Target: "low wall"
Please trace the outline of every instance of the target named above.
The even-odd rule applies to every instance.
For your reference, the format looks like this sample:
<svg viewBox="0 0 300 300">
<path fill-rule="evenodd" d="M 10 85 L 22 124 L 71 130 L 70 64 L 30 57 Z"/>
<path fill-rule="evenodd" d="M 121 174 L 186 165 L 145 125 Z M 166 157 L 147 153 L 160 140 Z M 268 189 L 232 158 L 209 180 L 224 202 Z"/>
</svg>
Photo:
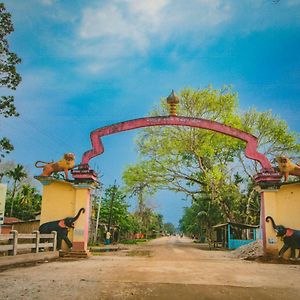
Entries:
<svg viewBox="0 0 300 300">
<path fill-rule="evenodd" d="M 40 221 L 38 220 L 34 220 L 30 221 L 24 221 L 12 224 L 12 229 L 17 231 L 20 233 L 31 233 L 34 231 L 38 230 L 40 225 Z"/>
</svg>

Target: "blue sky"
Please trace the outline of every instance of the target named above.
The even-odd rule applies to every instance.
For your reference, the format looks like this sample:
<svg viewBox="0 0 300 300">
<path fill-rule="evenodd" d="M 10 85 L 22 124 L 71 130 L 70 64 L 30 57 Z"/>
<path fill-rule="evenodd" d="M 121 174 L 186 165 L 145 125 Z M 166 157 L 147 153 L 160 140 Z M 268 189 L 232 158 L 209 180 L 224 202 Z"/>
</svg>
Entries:
<svg viewBox="0 0 300 300">
<path fill-rule="evenodd" d="M 183 87 L 203 88 L 210 84 L 217 88 L 230 83 L 238 93 L 241 109 L 245 110 L 255 106 L 259 111 L 271 110 L 285 120 L 291 129 L 299 132 L 300 98 L 300 0 L 282 0 L 278 2 L 270 0 L 185 0 L 112 0 L 108 1 L 60 0 L 4 0 L 7 9 L 12 15 L 15 31 L 9 38 L 11 49 L 22 58 L 22 64 L 17 68 L 24 79 L 14 94 L 21 117 L 0 120 L 0 131 L 11 139 L 16 150 L 7 157 L 25 165 L 34 174 L 38 173 L 33 166 L 36 160 L 57 160 L 66 152 L 75 152 L 78 163 L 83 152 L 90 149 L 89 133 L 96 128 L 122 121 L 146 116 L 162 96 L 168 96 L 171 90 L 180 91 Z M 102 181 L 106 184 L 113 183 L 114 179 L 121 183 L 120 178 L 125 165 L 134 162 L 136 158 L 134 140 L 137 130 L 104 138 L 105 154 L 90 161 L 103 173 Z M 165 216 L 165 220 L 176 223 L 182 215 L 182 207 L 189 204 L 181 200 L 182 196 L 161 192 L 151 203 Z"/>
</svg>

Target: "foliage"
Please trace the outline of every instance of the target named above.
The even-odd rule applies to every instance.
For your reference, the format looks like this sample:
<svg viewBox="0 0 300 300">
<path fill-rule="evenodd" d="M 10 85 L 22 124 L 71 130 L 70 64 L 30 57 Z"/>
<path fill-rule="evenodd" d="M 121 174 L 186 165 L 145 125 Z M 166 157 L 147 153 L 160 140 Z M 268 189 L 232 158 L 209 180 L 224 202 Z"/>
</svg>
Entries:
<svg viewBox="0 0 300 300">
<path fill-rule="evenodd" d="M 40 212 L 41 202 L 41 195 L 37 190 L 32 184 L 31 179 L 22 165 L 11 162 L 1 163 L 1 168 L 3 171 L 2 181 L 8 183 L 8 189 L 6 201 L 5 212 L 5 216 L 11 216 L 19 218 L 23 220 L 27 220 L 35 218 L 35 213 Z"/>
<path fill-rule="evenodd" d="M 3 3 L 0 3 L 0 87 L 8 89 L 15 90 L 21 81 L 21 76 L 17 73 L 16 69 L 16 65 L 20 63 L 21 59 L 14 53 L 10 51 L 8 41 L 6 37 L 8 35 L 14 31 L 10 13 L 7 12 Z M 19 115 L 14 104 L 14 97 L 9 95 L 4 95 L 0 97 L 0 115 L 3 115 L 5 118 Z M 0 153 L 1 157 L 13 150 L 13 146 L 12 145 L 6 137 L 0 139 Z"/>
<path fill-rule="evenodd" d="M 176 233 L 176 229 L 174 225 L 175 224 L 170 223 L 166 223 L 163 225 L 163 229 L 165 233 L 168 233 L 172 235 L 172 234 Z"/>
<path fill-rule="evenodd" d="M 128 219 L 128 208 L 129 206 L 126 201 L 126 196 L 124 192 L 118 186 L 114 185 L 108 187 L 105 191 L 103 196 L 102 201 L 100 212 L 100 222 L 108 224 L 108 227 L 115 225 L 119 226 L 121 231 L 125 231 L 129 229 L 130 225 L 130 221 Z"/>
<path fill-rule="evenodd" d="M 299 134 L 289 130 L 287 123 L 279 118 L 278 116 L 274 116 L 271 111 L 262 112 L 258 112 L 254 109 L 251 109 L 243 114 L 241 119 L 242 123 L 242 129 L 254 135 L 258 138 L 259 145 L 258 150 L 263 153 L 272 161 L 275 157 L 283 154 L 289 157 L 300 154 Z M 238 156 L 239 162 L 243 165 L 245 173 L 252 179 L 254 174 L 258 172 L 259 170 L 257 163 L 252 161 L 252 165 L 248 163 L 245 167 L 245 159 L 243 151 L 239 151 Z"/>
<path fill-rule="evenodd" d="M 12 188 L 10 197 L 11 199 L 10 216 L 12 216 L 14 211 L 14 202 L 17 190 L 17 186 L 20 181 L 24 178 L 28 176 L 27 175 L 25 171 L 23 166 L 19 164 L 17 164 L 17 165 L 14 169 L 7 171 L 6 175 L 13 180 L 13 188 Z"/>
<path fill-rule="evenodd" d="M 135 233 L 142 233 L 146 235 L 150 232 L 155 232 L 160 231 L 163 225 L 163 219 L 162 215 L 156 213 L 150 208 L 143 204 L 137 211 L 132 213 L 128 211 L 129 207 L 126 199 L 127 195 L 123 189 L 116 185 L 112 185 L 105 189 L 104 194 L 101 198 L 100 219 L 100 223 L 106 224 L 106 230 L 110 229 L 114 226 L 119 226 L 119 236 L 122 238 L 132 238 Z M 100 203 L 98 197 L 94 202 Z M 95 205 L 95 210 L 97 210 L 97 205 Z"/>
<path fill-rule="evenodd" d="M 13 196 L 12 191 L 8 192 L 6 203 L 6 212 L 10 211 L 13 206 L 13 216 L 22 220 L 31 220 L 35 218 L 35 214 L 39 212 L 41 208 L 41 196 L 39 192 L 34 187 L 25 184 L 21 186 L 20 190 Z"/>
<path fill-rule="evenodd" d="M 5 156 L 5 154 L 9 154 L 10 152 L 14 150 L 14 148 L 12 144 L 10 142 L 8 138 L 4 137 L 1 139 L 0 140 L 0 158 Z M 3 174 L 2 175 L 3 177 Z"/>
<path fill-rule="evenodd" d="M 258 195 L 253 188 L 253 175 L 259 171 L 259 167 L 256 162 L 251 162 L 244 157 L 245 143 L 237 139 L 211 131 L 183 126 L 164 126 L 160 127 L 148 127 L 142 130 L 137 139 L 137 145 L 140 155 L 140 159 L 136 164 L 128 166 L 123 175 L 128 190 L 137 191 L 137 187 L 143 187 L 139 190 L 153 191 L 164 189 L 185 193 L 192 201 L 192 207 L 186 210 L 181 223 L 182 229 L 193 232 L 202 228 L 209 234 L 211 226 L 219 222 L 257 222 L 259 211 L 257 204 Z M 290 155 L 299 153 L 298 135 L 289 131 L 286 123 L 270 112 L 261 113 L 251 110 L 241 114 L 238 109 L 238 102 L 237 95 L 231 87 L 225 86 L 219 90 L 215 90 L 211 86 L 202 90 L 184 89 L 180 94 L 181 99 L 177 110 L 179 115 L 188 117 L 203 118 L 222 123 L 256 135 L 259 142 L 259 151 L 266 154 L 270 160 L 284 152 Z M 162 99 L 161 105 L 152 111 L 150 115 L 155 116 L 168 114 L 166 100 Z"/>
</svg>

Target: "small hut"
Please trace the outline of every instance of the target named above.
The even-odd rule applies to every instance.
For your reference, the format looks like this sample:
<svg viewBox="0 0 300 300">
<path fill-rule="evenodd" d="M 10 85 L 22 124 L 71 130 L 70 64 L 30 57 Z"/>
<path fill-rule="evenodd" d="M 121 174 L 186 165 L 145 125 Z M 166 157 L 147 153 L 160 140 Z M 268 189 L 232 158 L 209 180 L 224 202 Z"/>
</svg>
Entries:
<svg viewBox="0 0 300 300">
<path fill-rule="evenodd" d="M 235 249 L 240 247 L 240 246 L 248 244 L 256 240 L 257 236 L 257 231 L 259 227 L 258 225 L 250 225 L 237 223 L 227 222 L 229 223 L 220 224 L 213 226 L 215 233 L 215 237 L 213 242 L 215 246 L 220 246 L 224 248 L 231 249 Z"/>
</svg>

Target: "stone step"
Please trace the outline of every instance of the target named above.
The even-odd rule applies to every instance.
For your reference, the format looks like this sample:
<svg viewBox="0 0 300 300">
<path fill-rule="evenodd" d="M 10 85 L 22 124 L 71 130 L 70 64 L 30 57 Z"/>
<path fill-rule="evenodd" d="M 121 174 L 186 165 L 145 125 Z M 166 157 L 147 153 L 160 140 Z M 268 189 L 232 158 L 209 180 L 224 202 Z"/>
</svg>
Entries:
<svg viewBox="0 0 300 300">
<path fill-rule="evenodd" d="M 87 249 L 87 251 L 60 251 L 59 253 L 60 257 L 65 258 L 87 258 L 92 255 L 90 253 Z"/>
</svg>

